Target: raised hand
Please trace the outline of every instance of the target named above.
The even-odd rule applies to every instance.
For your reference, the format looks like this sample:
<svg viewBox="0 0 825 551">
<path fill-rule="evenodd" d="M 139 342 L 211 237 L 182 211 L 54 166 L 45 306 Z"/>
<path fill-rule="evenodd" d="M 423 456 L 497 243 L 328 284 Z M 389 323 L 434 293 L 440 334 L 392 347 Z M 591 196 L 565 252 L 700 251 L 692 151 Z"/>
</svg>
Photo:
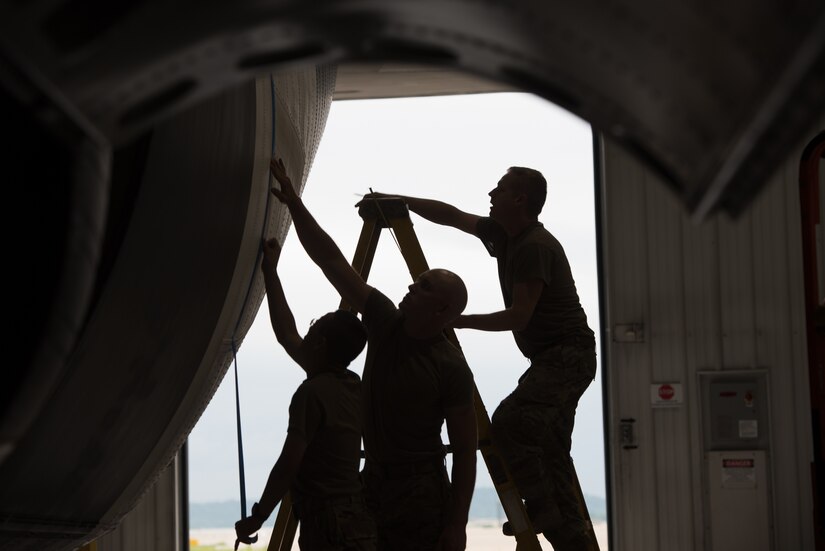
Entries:
<svg viewBox="0 0 825 551">
<path fill-rule="evenodd" d="M 281 246 L 276 238 L 271 238 L 262 243 L 263 257 L 261 265 L 261 269 L 265 271 L 275 271 L 278 263 L 281 252 Z"/>
<path fill-rule="evenodd" d="M 299 200 L 299 198 L 290 179 L 287 175 L 286 169 L 282 159 L 277 159 L 273 158 L 270 162 L 270 171 L 272 175 L 280 184 L 280 189 L 271 188 L 271 193 L 275 196 L 288 207 L 289 207 Z"/>
<path fill-rule="evenodd" d="M 363 204 L 373 200 L 385 198 L 396 197 L 400 197 L 397 195 L 389 194 L 378 192 L 370 192 L 362 197 L 362 199 L 357 202 L 355 206 L 359 207 Z"/>
</svg>

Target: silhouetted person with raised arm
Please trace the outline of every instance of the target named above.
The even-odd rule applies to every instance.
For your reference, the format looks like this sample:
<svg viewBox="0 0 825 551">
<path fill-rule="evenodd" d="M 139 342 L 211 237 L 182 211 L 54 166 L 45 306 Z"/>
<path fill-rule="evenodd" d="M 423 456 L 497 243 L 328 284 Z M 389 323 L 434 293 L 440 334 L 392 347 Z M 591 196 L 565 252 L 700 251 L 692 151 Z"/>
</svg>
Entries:
<svg viewBox="0 0 825 551">
<path fill-rule="evenodd" d="M 261 268 L 264 276 L 271 323 L 278 341 L 293 360 L 306 371 L 307 377 L 294 393 L 289 408 L 288 434 L 281 453 L 270 474 L 261 498 L 252 508 L 252 515 L 235 524 L 237 542 L 252 543 L 251 535 L 258 531 L 289 489 L 291 493 L 294 514 L 300 523 L 299 546 L 302 551 L 373 551 L 376 547 L 375 521 L 365 507 L 359 470 L 362 432 L 362 392 L 360 376 L 346 368 L 363 350 L 367 337 L 366 329 L 354 313 L 343 310 L 328 313 L 312 323 L 304 338 L 299 335 L 293 315 L 286 300 L 277 270 L 281 248 L 274 238 L 264 244 Z"/>
<path fill-rule="evenodd" d="M 366 361 L 363 374 L 365 427 L 364 442 L 366 458 L 363 476 L 368 504 L 376 517 L 380 550 L 392 551 L 461 550 L 466 548 L 466 526 L 476 473 L 477 428 L 473 403 L 474 389 L 472 374 L 461 351 L 446 338 L 444 331 L 463 311 L 467 298 L 464 282 L 454 272 L 438 269 L 427 270 L 417 278 L 397 308 L 385 295 L 367 284 L 344 257 L 334 241 L 317 223 L 294 190 L 282 161 L 272 159 L 270 170 L 281 186 L 271 192 L 289 208 L 297 235 L 308 254 L 338 291 L 345 302 L 360 313 L 369 333 Z M 453 452 L 451 478 L 447 474 L 441 429 L 445 422 Z"/>
<path fill-rule="evenodd" d="M 530 367 L 520 378 L 516 389 L 499 404 L 491 419 L 494 442 L 507 462 L 537 533 L 541 531 L 557 551 L 578 551 L 598 548 L 578 484 L 570 452 L 575 412 L 579 399 L 596 375 L 595 336 L 582 309 L 566 254 L 561 243 L 537 220 L 546 200 L 546 180 L 540 172 L 526 167 L 510 167 L 490 193 L 490 217 L 469 214 L 441 201 L 402 196 L 411 211 L 435 223 L 450 226 L 478 237 L 496 261 L 505 308 L 492 313 L 460 316 L 452 326 L 487 331 L 512 331 L 518 348 L 530 362 Z M 511 536 L 512 528 L 506 522 L 504 532 Z M 363 200 L 388 194 L 371 194 Z"/>
</svg>

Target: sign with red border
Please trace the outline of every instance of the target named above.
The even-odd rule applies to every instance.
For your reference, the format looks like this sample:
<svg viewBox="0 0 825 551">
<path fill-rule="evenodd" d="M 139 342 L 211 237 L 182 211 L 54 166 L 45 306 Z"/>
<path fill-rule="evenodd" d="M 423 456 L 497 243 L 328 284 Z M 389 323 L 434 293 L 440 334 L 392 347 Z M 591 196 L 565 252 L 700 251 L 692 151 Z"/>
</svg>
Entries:
<svg viewBox="0 0 825 551">
<path fill-rule="evenodd" d="M 683 393 L 682 384 L 677 382 L 663 382 L 651 384 L 650 389 L 651 405 L 654 407 L 677 407 L 683 404 Z"/>
</svg>

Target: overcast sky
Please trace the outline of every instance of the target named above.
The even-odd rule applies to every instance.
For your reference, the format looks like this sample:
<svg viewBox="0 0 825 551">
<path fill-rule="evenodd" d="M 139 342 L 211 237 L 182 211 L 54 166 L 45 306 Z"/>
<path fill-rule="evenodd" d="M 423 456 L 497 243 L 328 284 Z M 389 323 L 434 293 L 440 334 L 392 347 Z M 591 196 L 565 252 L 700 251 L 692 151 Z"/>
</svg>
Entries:
<svg viewBox="0 0 825 551">
<path fill-rule="evenodd" d="M 348 259 L 352 258 L 362 224 L 354 206 L 360 196 L 372 190 L 441 199 L 473 214 L 489 214 L 489 192 L 510 165 L 526 166 L 540 170 L 548 180 L 548 200 L 540 219 L 566 249 L 589 324 L 599 336 L 592 145 L 590 124 L 543 100 L 521 92 L 463 96 L 334 102 L 303 197 L 320 224 L 330 233 Z M 240 349 L 238 357 L 248 504 L 257 500 L 285 439 L 290 397 L 303 379 L 303 373 L 279 347 L 269 324 L 266 300 Z M 190 501 L 197 502 L 238 500 L 239 486 L 234 397 L 234 366 L 230 366 L 227 376 L 189 438 Z M 415 230 L 430 267 L 445 267 L 464 277 L 469 293 L 467 313 L 486 313 L 503 307 L 494 261 L 475 237 L 412 216 Z M 515 345 L 511 333 L 486 333 L 464 329 L 456 332 L 489 415 L 514 386 L 528 364 Z M 300 332 L 304 333 L 312 319 L 338 307 L 340 298 L 305 254 L 291 229 L 285 241 L 279 271 Z M 579 404 L 573 438 L 573 456 L 584 492 L 605 497 L 600 370 Z M 392 237 L 383 231 L 368 282 L 398 303 L 412 280 Z M 477 486 L 493 486 L 479 455 Z M 361 375 L 364 353 L 350 367 Z"/>
</svg>

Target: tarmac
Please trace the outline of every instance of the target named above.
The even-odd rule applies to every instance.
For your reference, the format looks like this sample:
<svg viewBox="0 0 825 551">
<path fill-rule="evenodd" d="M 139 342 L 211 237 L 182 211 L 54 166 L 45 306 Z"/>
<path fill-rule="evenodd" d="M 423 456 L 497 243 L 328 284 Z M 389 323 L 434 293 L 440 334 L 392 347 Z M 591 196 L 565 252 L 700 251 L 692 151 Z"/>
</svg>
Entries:
<svg viewBox="0 0 825 551">
<path fill-rule="evenodd" d="M 472 520 L 467 527 L 467 551 L 515 551 L 515 540 L 502 534 L 500 521 L 494 520 Z M 190 548 L 195 551 L 199 545 L 217 551 L 228 549 L 233 549 L 235 537 L 234 529 L 216 528 L 214 529 L 194 529 L 190 531 Z M 252 546 L 241 546 L 238 551 L 256 551 L 265 550 L 271 537 L 271 527 L 264 527 L 259 533 L 258 543 Z M 594 528 L 601 551 L 608 551 L 607 522 L 599 522 L 594 524 Z M 552 545 L 539 535 L 542 551 L 552 551 Z M 299 551 L 296 535 L 291 551 Z"/>
</svg>

